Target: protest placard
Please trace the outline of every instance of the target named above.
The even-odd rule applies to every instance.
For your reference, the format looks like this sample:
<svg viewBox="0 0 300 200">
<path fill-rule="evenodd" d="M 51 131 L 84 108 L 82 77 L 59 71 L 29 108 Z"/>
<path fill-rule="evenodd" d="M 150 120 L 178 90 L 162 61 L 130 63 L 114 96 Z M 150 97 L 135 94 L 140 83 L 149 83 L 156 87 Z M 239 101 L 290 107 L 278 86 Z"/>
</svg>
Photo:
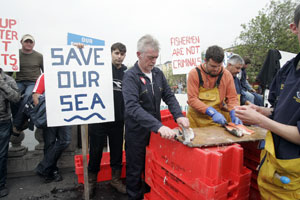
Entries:
<svg viewBox="0 0 300 200">
<path fill-rule="evenodd" d="M 48 126 L 56 126 L 67 125 L 84 124 L 114 121 L 113 90 L 112 71 L 111 67 L 110 52 L 108 47 L 104 45 L 105 46 L 92 46 L 81 49 L 72 46 L 50 47 L 44 51 L 44 60 L 46 101 L 47 119 Z"/>
<path fill-rule="evenodd" d="M 18 45 L 19 43 L 18 26 L 18 22 L 16 19 L 10 18 L 0 17 L 0 66 L 3 70 L 8 72 L 19 71 L 19 49 Z"/>
<path fill-rule="evenodd" d="M 201 60 L 200 41 L 200 37 L 198 36 L 184 36 L 182 37 L 171 37 L 170 40 L 172 56 L 172 64 L 173 74 L 188 74 L 190 70 L 201 64 Z"/>
<path fill-rule="evenodd" d="M 106 43 L 105 42 L 104 40 L 100 40 L 95 38 L 85 36 L 72 33 L 68 33 L 67 36 L 67 44 L 69 45 L 84 44 L 85 46 L 89 45 L 96 46 L 102 46 Z"/>
</svg>

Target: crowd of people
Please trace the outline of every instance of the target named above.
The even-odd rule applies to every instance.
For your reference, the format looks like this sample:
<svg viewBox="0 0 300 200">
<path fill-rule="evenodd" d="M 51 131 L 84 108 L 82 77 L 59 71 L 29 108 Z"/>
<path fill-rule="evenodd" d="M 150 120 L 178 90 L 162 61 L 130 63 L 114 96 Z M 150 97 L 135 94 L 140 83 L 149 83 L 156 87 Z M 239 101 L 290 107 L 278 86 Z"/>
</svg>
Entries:
<svg viewBox="0 0 300 200">
<path fill-rule="evenodd" d="M 211 46 L 207 49 L 203 63 L 190 71 L 187 82 L 188 109 L 187 118 L 183 115 L 178 102 L 162 71 L 155 66 L 160 50 L 159 42 L 150 35 L 145 35 L 137 41 L 137 61 L 132 68 L 128 69 L 123 63 L 126 56 L 126 46 L 119 42 L 112 45 L 111 49 L 115 118 L 115 122 L 98 123 L 89 125 L 90 140 L 90 159 L 88 164 L 89 188 L 90 197 L 94 196 L 102 154 L 106 138 L 109 137 L 112 177 L 110 184 L 119 192 L 128 195 L 128 199 L 134 200 L 143 199 L 144 193 L 150 190 L 143 182 L 141 176 L 145 169 L 145 163 L 146 147 L 149 143 L 151 132 L 159 133 L 163 138 L 170 139 L 174 138 L 176 133 L 161 122 L 160 109 L 161 100 L 166 103 L 176 122 L 182 127 L 191 128 L 210 126 L 222 126 L 230 122 L 237 124 L 257 125 L 268 130 L 261 158 L 258 180 L 259 189 L 262 199 L 299 199 L 300 164 L 300 71 L 300 53 L 282 67 L 274 78 L 270 88 L 269 100 L 271 108 L 263 107 L 262 97 L 256 93 L 247 81 L 246 69 L 251 62 L 248 58 L 244 58 L 234 53 L 229 59 L 226 66 L 222 65 L 224 57 L 224 50 L 217 45 Z M 20 61 L 20 72 L 17 72 L 15 80 L 0 69 L 0 198 L 9 194 L 6 186 L 8 145 L 11 132 L 16 136 L 29 126 L 22 112 L 26 97 L 32 97 L 34 104 L 38 104 L 45 91 L 43 68 L 43 55 L 33 50 L 35 40 L 31 35 L 27 34 L 21 38 Z M 69 126 L 43 127 L 43 134 L 45 143 L 43 160 L 36 167 L 35 172 L 43 178 L 45 182 L 59 181 L 63 179 L 57 167 L 57 162 L 63 151 L 71 143 L 71 130 Z M 294 22 L 289 26 L 293 33 L 297 35 L 300 45 L 300 4 L 294 12 Z M 126 186 L 121 179 L 123 142 L 125 133 L 126 168 Z M 277 175 L 290 177 L 291 183 L 285 185 L 276 179 Z"/>
</svg>

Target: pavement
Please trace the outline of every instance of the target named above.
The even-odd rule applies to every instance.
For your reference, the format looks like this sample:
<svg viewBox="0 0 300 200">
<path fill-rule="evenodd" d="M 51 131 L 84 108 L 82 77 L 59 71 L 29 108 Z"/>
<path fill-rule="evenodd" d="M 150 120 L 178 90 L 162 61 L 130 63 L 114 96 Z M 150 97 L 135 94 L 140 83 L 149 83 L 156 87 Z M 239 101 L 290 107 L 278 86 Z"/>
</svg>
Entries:
<svg viewBox="0 0 300 200">
<path fill-rule="evenodd" d="M 77 176 L 73 169 L 64 169 L 60 171 L 62 176 L 63 176 L 63 180 L 59 182 L 44 183 L 43 179 L 37 175 L 33 174 L 34 173 L 22 175 L 23 174 L 18 174 L 16 178 L 10 174 L 7 180 L 7 186 L 9 190 L 9 195 L 0 199 L 3 200 L 82 200 L 83 188 L 84 188 L 83 184 L 78 184 L 77 180 Z M 115 189 L 110 186 L 109 181 L 98 183 L 96 192 L 96 196 L 92 200 L 127 200 L 127 195 L 119 194 Z"/>
</svg>

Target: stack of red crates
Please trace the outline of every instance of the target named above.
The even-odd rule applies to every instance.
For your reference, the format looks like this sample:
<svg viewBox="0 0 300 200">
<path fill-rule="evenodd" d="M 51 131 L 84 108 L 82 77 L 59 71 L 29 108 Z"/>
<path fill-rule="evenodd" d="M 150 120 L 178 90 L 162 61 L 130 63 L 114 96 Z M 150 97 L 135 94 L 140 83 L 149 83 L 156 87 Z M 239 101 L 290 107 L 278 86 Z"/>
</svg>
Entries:
<svg viewBox="0 0 300 200">
<path fill-rule="evenodd" d="M 102 157 L 100 165 L 100 171 L 98 174 L 97 178 L 97 182 L 106 181 L 111 180 L 111 176 L 110 157 L 110 153 L 108 152 L 104 152 L 102 155 Z M 84 184 L 84 180 L 83 163 L 82 155 L 75 155 L 74 159 L 75 161 L 75 172 L 78 178 L 78 183 L 80 183 Z M 125 178 L 126 176 L 126 164 L 125 151 L 123 151 L 122 166 L 121 178 Z M 87 155 L 87 162 L 89 159 L 89 155 Z"/>
<path fill-rule="evenodd" d="M 242 148 L 243 146 L 244 152 L 244 162 L 245 166 L 251 170 L 252 170 L 251 182 L 250 189 L 250 196 L 249 200 L 261 200 L 257 182 L 258 172 L 258 167 L 260 163 L 260 155 L 261 151 L 258 147 L 259 142 L 244 142 L 246 143 L 241 143 Z"/>
<path fill-rule="evenodd" d="M 251 174 L 250 170 L 243 166 L 243 149 L 237 143 L 229 146 L 204 148 L 190 148 L 174 140 L 169 140 L 161 138 L 158 134 L 152 133 L 149 146 L 147 148 L 146 155 L 145 178 L 146 183 L 151 187 L 151 192 L 145 195 L 145 199 L 154 200 L 166 200 L 170 199 L 181 200 L 232 200 L 237 199 L 241 200 L 249 198 L 249 193 Z M 164 125 L 174 128 L 178 126 L 174 121 L 169 112 L 164 110 L 162 113 L 162 121 Z"/>
</svg>

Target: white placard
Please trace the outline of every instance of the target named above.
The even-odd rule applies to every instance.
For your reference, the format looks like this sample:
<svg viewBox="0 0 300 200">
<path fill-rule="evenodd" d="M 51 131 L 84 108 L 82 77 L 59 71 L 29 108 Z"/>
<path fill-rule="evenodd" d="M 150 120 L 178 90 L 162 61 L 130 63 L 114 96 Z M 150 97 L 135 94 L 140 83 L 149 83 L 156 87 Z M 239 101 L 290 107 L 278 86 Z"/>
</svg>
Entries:
<svg viewBox="0 0 300 200">
<path fill-rule="evenodd" d="M 286 63 L 288 61 L 292 59 L 297 56 L 297 54 L 284 51 L 279 50 L 280 53 L 282 58 L 280 60 L 280 67 L 283 67 Z"/>
<path fill-rule="evenodd" d="M 188 98 L 187 99 L 187 94 L 175 94 L 175 96 L 180 106 L 181 110 L 186 112 L 186 114 L 188 110 L 188 106 L 187 102 Z M 160 106 L 160 110 L 168 109 L 168 106 L 162 101 Z"/>
<path fill-rule="evenodd" d="M 48 126 L 53 126 L 70 125 L 96 123 L 114 121 L 113 85 L 112 74 L 112 70 L 109 47 L 105 46 L 96 46 L 84 47 L 82 50 L 76 47 L 64 46 L 47 48 L 44 52 L 45 87 L 46 100 L 47 120 Z"/>
<path fill-rule="evenodd" d="M 19 40 L 21 39 L 19 35 L 18 28 L 18 20 L 11 18 L 0 17 L 0 67 L 5 71 L 9 72 L 18 71 L 20 70 L 19 63 Z"/>
<path fill-rule="evenodd" d="M 202 61 L 201 59 L 200 42 L 200 36 L 184 36 L 182 37 L 171 37 L 170 40 L 171 47 L 172 63 L 173 75 L 179 74 L 188 74 L 190 70 L 200 65 Z"/>
</svg>

